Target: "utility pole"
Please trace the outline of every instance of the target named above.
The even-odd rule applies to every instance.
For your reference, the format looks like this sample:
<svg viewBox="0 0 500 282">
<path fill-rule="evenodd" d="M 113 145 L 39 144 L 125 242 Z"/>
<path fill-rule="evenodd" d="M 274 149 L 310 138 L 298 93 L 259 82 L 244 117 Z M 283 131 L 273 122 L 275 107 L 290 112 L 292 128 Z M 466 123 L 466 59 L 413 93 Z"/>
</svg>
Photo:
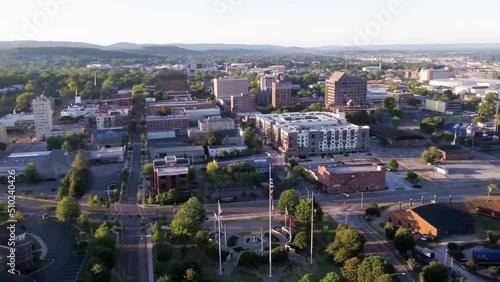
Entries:
<svg viewBox="0 0 500 282">
<path fill-rule="evenodd" d="M 499 136 L 498 135 L 498 117 L 499 111 L 500 101 L 497 101 L 496 104 L 496 108 L 495 123 L 494 122 L 495 128 L 494 127 L 495 132 L 495 135 Z"/>
</svg>

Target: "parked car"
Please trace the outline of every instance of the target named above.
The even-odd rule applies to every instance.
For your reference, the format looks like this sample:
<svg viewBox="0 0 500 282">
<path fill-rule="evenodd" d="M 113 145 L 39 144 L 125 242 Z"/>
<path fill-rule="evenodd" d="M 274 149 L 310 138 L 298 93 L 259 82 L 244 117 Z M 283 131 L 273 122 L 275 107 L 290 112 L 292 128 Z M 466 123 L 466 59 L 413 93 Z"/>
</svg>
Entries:
<svg viewBox="0 0 500 282">
<path fill-rule="evenodd" d="M 421 237 L 420 240 L 422 241 L 426 241 L 430 240 L 430 237 L 429 236 L 425 236 L 425 235 Z"/>
</svg>

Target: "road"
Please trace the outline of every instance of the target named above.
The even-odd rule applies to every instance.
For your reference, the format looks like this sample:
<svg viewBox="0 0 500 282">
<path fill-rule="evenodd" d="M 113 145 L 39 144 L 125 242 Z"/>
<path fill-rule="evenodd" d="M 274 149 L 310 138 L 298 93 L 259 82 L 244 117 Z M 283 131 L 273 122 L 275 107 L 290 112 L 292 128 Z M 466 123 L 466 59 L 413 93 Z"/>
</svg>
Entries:
<svg viewBox="0 0 500 282">
<path fill-rule="evenodd" d="M 153 277 L 150 277 L 150 273 L 148 265 L 148 241 L 151 239 L 145 234 L 141 234 L 140 231 L 142 214 L 143 214 L 142 208 L 136 205 L 136 196 L 138 191 L 139 181 L 139 175 L 142 168 L 141 153 L 142 146 L 139 129 L 134 135 L 134 140 L 132 159 L 132 163 L 129 175 L 126 198 L 121 204 L 116 205 L 123 223 L 123 228 L 121 245 L 119 259 L 116 268 L 121 276 L 121 281 L 131 281 L 148 282 L 153 280 Z M 140 120 L 143 112 L 138 110 L 136 113 L 136 120 Z"/>
</svg>

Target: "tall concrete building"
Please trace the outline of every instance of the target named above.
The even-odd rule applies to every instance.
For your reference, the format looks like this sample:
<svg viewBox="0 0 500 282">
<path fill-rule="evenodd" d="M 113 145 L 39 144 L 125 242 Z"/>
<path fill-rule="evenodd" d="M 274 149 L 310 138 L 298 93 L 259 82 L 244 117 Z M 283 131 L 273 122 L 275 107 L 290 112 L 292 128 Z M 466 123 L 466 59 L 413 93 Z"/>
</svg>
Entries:
<svg viewBox="0 0 500 282">
<path fill-rule="evenodd" d="M 47 97 L 41 96 L 33 100 L 32 105 L 34 117 L 35 133 L 37 140 L 43 140 L 49 137 L 51 132 L 53 129 L 53 123 L 52 119 L 53 113 L 52 103 Z"/>
<path fill-rule="evenodd" d="M 325 103 L 326 107 L 339 107 L 343 108 L 354 107 L 362 107 L 366 105 L 367 101 L 367 81 L 358 76 L 350 76 L 343 72 L 335 72 L 330 78 L 326 80 L 325 93 Z"/>
<path fill-rule="evenodd" d="M 275 75 L 262 75 L 260 79 L 260 89 L 261 91 L 270 92 L 272 91 L 272 86 L 273 82 L 276 82 L 277 78 L 277 76 Z"/>
<path fill-rule="evenodd" d="M 217 98 L 229 98 L 233 95 L 248 94 L 249 92 L 249 83 L 248 79 L 244 78 L 228 77 L 223 77 L 225 78 L 213 79 L 214 85 L 214 93 Z"/>
<path fill-rule="evenodd" d="M 157 90 L 162 91 L 184 91 L 189 89 L 187 82 L 187 74 L 183 72 L 179 71 L 167 70 L 161 70 L 156 76 Z"/>
<path fill-rule="evenodd" d="M 275 109 L 278 109 L 292 105 L 292 82 L 286 81 L 283 74 L 280 74 L 275 82 L 272 83 L 272 104 Z"/>
</svg>

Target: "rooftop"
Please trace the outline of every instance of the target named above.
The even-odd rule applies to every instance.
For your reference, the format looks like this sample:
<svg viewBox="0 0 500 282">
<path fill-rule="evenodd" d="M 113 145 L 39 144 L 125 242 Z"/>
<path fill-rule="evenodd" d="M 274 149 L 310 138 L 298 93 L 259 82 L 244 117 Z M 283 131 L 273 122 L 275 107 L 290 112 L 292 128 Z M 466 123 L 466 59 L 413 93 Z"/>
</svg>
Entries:
<svg viewBox="0 0 500 282">
<path fill-rule="evenodd" d="M 379 135 L 383 137 L 392 139 L 397 140 L 413 140 L 426 139 L 423 136 L 409 132 L 398 129 L 392 127 L 380 125 L 371 125 L 370 128 L 371 132 L 377 135 Z"/>
<path fill-rule="evenodd" d="M 18 173 L 22 173 L 28 163 L 33 162 L 35 163 L 39 172 L 45 172 L 64 171 L 70 168 L 73 160 L 73 156 L 67 155 L 66 151 L 60 150 L 55 150 L 53 151 L 31 152 L 18 153 L 14 153 L 5 158 L 0 161 L 0 173 L 5 173 L 9 170 L 14 170 Z"/>
<path fill-rule="evenodd" d="M 162 120 L 179 119 L 189 119 L 189 116 L 185 115 L 170 115 L 166 116 L 156 115 L 147 115 L 145 119 L 146 121 L 157 120 Z"/>
<path fill-rule="evenodd" d="M 372 162 L 362 162 L 352 163 L 344 162 L 344 164 L 340 163 L 333 164 L 327 165 L 319 165 L 325 167 L 330 173 L 337 174 L 353 173 L 357 172 L 376 171 L 378 170 L 377 165 L 377 164 L 382 162 L 379 159 L 378 161 Z"/>
<path fill-rule="evenodd" d="M 162 176 L 180 175 L 184 174 L 188 174 L 188 170 L 189 170 L 187 166 L 179 166 L 175 167 L 162 167 L 156 168 L 157 172 L 157 175 Z"/>
<path fill-rule="evenodd" d="M 199 122 L 203 123 L 216 122 L 234 122 L 233 120 L 229 118 L 213 117 L 207 117 L 209 118 L 200 119 Z"/>
<path fill-rule="evenodd" d="M 155 147 L 150 149 L 150 153 L 153 155 L 159 153 L 172 153 L 179 152 L 198 151 L 204 151 L 204 148 L 201 146 L 183 146 L 177 147 L 170 146 L 166 147 L 159 147 L 161 148 Z"/>
<path fill-rule="evenodd" d="M 309 112 L 305 113 L 301 112 L 290 112 L 292 113 L 278 114 L 261 114 L 256 116 L 259 118 L 276 124 L 275 126 L 286 132 L 295 132 L 303 130 L 313 130 L 330 129 L 339 126 L 351 126 L 354 128 L 358 128 L 358 126 L 353 124 L 348 123 L 344 116 L 344 113 L 318 112 Z"/>
<path fill-rule="evenodd" d="M 466 153 L 469 151 L 467 150 L 461 146 L 457 145 L 443 145 L 438 147 L 441 150 L 445 152 L 462 153 Z"/>
<path fill-rule="evenodd" d="M 413 211 L 433 226 L 439 229 L 443 229 L 452 230 L 458 225 L 464 226 L 465 225 L 473 225 L 474 220 L 467 206 L 464 202 L 453 202 L 451 203 L 438 203 L 425 205 L 414 208 L 411 210 Z"/>
</svg>

